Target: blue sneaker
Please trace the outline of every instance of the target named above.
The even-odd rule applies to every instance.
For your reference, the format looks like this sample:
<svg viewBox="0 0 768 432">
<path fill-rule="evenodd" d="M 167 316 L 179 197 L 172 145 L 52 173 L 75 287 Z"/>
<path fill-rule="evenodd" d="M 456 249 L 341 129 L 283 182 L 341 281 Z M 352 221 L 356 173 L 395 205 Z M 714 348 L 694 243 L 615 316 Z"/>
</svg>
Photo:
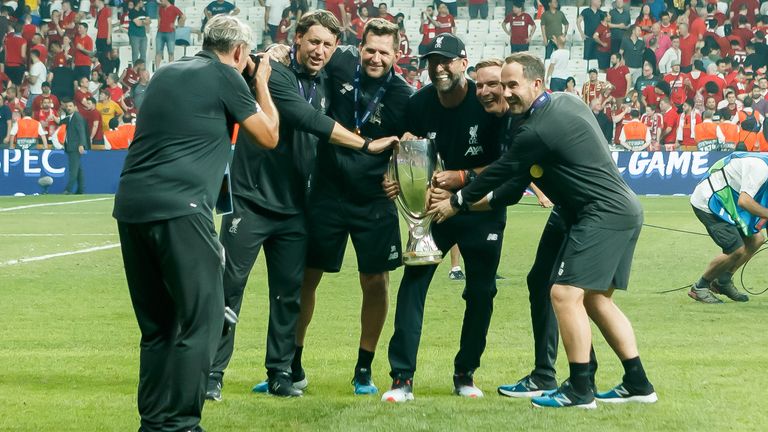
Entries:
<svg viewBox="0 0 768 432">
<path fill-rule="evenodd" d="M 566 380 L 555 392 L 549 393 L 542 396 L 533 398 L 532 403 L 533 407 L 550 408 L 567 408 L 569 407 L 585 409 L 595 409 L 596 406 L 594 394 L 590 391 L 588 394 L 580 395 L 574 392 L 568 380 Z"/>
<path fill-rule="evenodd" d="M 369 369 L 363 368 L 356 370 L 352 383 L 354 386 L 354 395 L 369 395 L 378 393 L 378 389 L 372 381 L 371 372 Z"/>
<path fill-rule="evenodd" d="M 557 390 L 556 385 L 550 386 L 537 385 L 533 378 L 529 375 L 524 377 L 514 384 L 502 385 L 497 388 L 498 394 L 509 397 L 520 398 L 529 398 L 542 396 L 548 393 L 551 393 Z"/>
<path fill-rule="evenodd" d="M 644 391 L 637 391 L 626 386 L 623 383 L 616 386 L 610 390 L 605 392 L 595 394 L 595 398 L 600 402 L 620 404 L 621 403 L 635 402 L 642 403 L 653 403 L 657 402 L 658 398 L 652 385 Z"/>
<path fill-rule="evenodd" d="M 257 384 L 252 388 L 252 392 L 255 393 L 267 393 L 268 391 L 268 382 L 269 381 L 265 380 Z"/>
</svg>

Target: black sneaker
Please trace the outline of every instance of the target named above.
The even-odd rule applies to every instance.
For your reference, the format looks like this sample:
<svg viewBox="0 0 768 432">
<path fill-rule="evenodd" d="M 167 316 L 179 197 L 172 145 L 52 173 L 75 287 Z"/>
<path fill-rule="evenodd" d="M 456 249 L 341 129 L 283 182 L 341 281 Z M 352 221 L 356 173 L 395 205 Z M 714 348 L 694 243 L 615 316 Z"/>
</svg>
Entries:
<svg viewBox="0 0 768 432">
<path fill-rule="evenodd" d="M 302 391 L 294 387 L 291 374 L 282 370 L 277 372 L 270 372 L 268 375 L 268 394 L 281 397 L 299 397 L 303 395 Z"/>
<path fill-rule="evenodd" d="M 223 374 L 218 372 L 213 372 L 209 374 L 207 385 L 206 394 L 205 396 L 206 400 L 221 401 L 222 399 Z"/>
<path fill-rule="evenodd" d="M 590 390 L 585 394 L 577 394 L 567 379 L 557 390 L 553 391 L 532 399 L 532 404 L 534 407 L 549 408 L 563 408 L 570 407 L 586 409 L 595 409 L 596 406 L 594 393 Z"/>
<path fill-rule="evenodd" d="M 449 275 L 449 279 L 452 280 L 464 280 L 466 279 L 465 275 L 461 269 L 457 269 L 459 270 L 454 270 L 450 271 Z"/>
</svg>

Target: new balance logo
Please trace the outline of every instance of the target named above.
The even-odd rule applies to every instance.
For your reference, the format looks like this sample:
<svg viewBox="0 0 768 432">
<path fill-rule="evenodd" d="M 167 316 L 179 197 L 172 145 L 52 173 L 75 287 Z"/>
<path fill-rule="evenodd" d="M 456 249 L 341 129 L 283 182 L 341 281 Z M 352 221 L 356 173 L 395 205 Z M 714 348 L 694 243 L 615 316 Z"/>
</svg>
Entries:
<svg viewBox="0 0 768 432">
<path fill-rule="evenodd" d="M 572 404 L 571 400 L 565 395 L 562 393 L 558 393 L 550 397 L 556 401 L 556 402 L 562 406 L 564 406 Z"/>
<path fill-rule="evenodd" d="M 241 223 L 242 218 L 233 218 L 232 221 L 231 225 L 228 231 L 232 234 L 237 234 L 238 232 L 238 228 L 240 221 Z"/>
<path fill-rule="evenodd" d="M 490 233 L 487 238 L 486 240 L 489 241 L 498 241 L 498 234 L 494 233 Z"/>
<path fill-rule="evenodd" d="M 565 263 L 563 262 L 561 262 L 558 272 L 558 276 L 562 276 L 562 275 L 564 272 L 564 267 Z"/>
<path fill-rule="evenodd" d="M 390 254 L 389 255 L 388 260 L 395 260 L 399 258 L 399 254 L 397 250 L 396 246 L 392 245 L 391 248 Z"/>
</svg>

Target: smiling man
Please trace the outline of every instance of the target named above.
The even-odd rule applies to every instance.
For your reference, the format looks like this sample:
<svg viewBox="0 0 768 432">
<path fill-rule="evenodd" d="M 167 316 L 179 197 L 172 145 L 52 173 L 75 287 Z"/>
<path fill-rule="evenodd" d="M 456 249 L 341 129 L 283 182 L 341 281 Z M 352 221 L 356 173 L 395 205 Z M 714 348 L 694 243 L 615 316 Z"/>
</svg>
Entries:
<svg viewBox="0 0 768 432">
<path fill-rule="evenodd" d="M 297 349 L 292 366 L 294 373 L 303 374 L 301 361 L 306 333 L 314 311 L 316 290 L 324 272 L 339 273 L 349 237 L 354 245 L 363 297 L 360 317 L 361 333 L 353 380 L 354 394 L 374 394 L 378 391 L 371 378 L 371 368 L 376 348 L 388 311 L 389 272 L 401 264 L 401 243 L 397 211 L 380 186 L 391 156 L 391 151 L 374 155 L 336 146 L 321 145 L 308 216 L 309 241 L 307 262 L 301 296 L 301 316 L 297 331 Z M 412 92 L 410 85 L 392 69 L 400 56 L 399 26 L 380 18 L 373 18 L 364 27 L 361 48 L 350 46 L 338 47 L 325 70 L 332 81 L 330 116 L 345 127 L 362 135 L 377 138 L 404 134 L 405 109 Z"/>
<path fill-rule="evenodd" d="M 499 134 L 503 126 L 503 118 L 486 112 L 477 97 L 475 83 L 466 79 L 467 55 L 463 42 L 452 34 L 439 35 L 432 41 L 426 54 L 429 75 L 432 83 L 415 94 L 408 103 L 405 119 L 406 139 L 414 136 L 432 139 L 445 164 L 445 170 L 433 177 L 433 183 L 446 191 L 460 188 L 475 177 L 480 169 L 498 158 L 501 152 Z M 480 359 L 485 347 L 496 290 L 495 276 L 499 262 L 506 218 L 505 211 L 501 209 L 462 215 L 449 223 L 432 229 L 434 240 L 441 251 L 446 252 L 457 243 L 464 256 L 467 278 L 463 296 L 466 306 L 461 332 L 459 351 L 454 362 L 454 390 L 457 395 L 473 398 L 482 397 L 484 393 L 474 385 L 473 374 L 480 365 Z M 398 293 L 394 334 L 389 345 L 389 359 L 393 381 L 391 389 L 383 395 L 382 401 L 403 402 L 414 399 L 412 388 L 427 292 L 437 265 L 406 266 Z"/>
<path fill-rule="evenodd" d="M 589 108 L 570 95 L 544 93 L 544 66 L 541 60 L 526 53 L 518 53 L 506 58 L 501 77 L 505 96 L 511 112 L 525 115 L 525 121 L 509 143 L 509 148 L 499 160 L 487 167 L 477 179 L 450 199 L 433 206 L 432 212 L 440 224 L 456 214 L 465 215 L 471 204 L 483 200 L 489 192 L 505 183 L 514 185 L 521 192 L 533 178 L 555 204 L 560 206 L 568 232 L 557 261 L 551 297 L 569 362 L 570 376 L 556 391 L 534 398 L 533 405 L 539 407 L 566 407 L 595 408 L 595 398 L 608 403 L 636 402 L 651 403 L 657 400 L 655 390 L 648 380 L 639 357 L 634 332 L 629 321 L 612 300 L 614 290 L 627 288 L 632 259 L 643 218 L 642 209 L 636 197 L 623 180 L 612 160 L 602 133 Z M 590 379 L 590 351 L 591 339 L 590 318 L 594 321 L 621 361 L 625 371 L 622 383 L 607 392 L 595 394 Z"/>
<path fill-rule="evenodd" d="M 232 164 L 232 190 L 234 197 L 233 213 L 222 217 L 221 240 L 228 255 L 224 275 L 225 304 L 239 315 L 244 291 L 252 267 L 262 246 L 266 255 L 270 303 L 265 366 L 267 370 L 269 394 L 286 397 L 301 396 L 306 382 L 300 371 L 290 369 L 295 349 L 296 326 L 299 316 L 299 303 L 306 253 L 306 205 L 319 139 L 360 151 L 383 152 L 397 140 L 390 138 L 373 140 L 352 133 L 324 114 L 328 106 L 325 79 L 322 70 L 336 48 L 341 29 L 335 17 L 326 10 L 304 14 L 297 25 L 295 42 L 291 50 L 291 61 L 288 67 L 274 61 L 270 62 L 273 72 L 269 81 L 269 87 L 281 119 L 280 140 L 276 150 L 269 152 L 250 145 L 248 136 L 238 136 Z M 206 397 L 220 401 L 224 372 L 233 354 L 235 326 L 223 335 L 211 369 Z"/>
</svg>

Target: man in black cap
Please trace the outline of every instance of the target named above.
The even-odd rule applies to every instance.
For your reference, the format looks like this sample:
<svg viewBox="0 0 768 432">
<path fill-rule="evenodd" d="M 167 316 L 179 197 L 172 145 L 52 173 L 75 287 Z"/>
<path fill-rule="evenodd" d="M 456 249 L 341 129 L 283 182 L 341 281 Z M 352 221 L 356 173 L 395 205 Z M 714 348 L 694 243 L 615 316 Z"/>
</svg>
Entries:
<svg viewBox="0 0 768 432">
<path fill-rule="evenodd" d="M 221 189 L 231 150 L 231 135 L 236 123 L 252 140 L 245 144 L 273 148 L 277 145 L 279 119 L 267 86 L 272 67 L 264 60 L 257 69 L 249 54 L 253 39 L 250 26 L 234 17 L 220 15 L 209 21 L 204 32 L 203 50 L 193 57 L 186 57 L 157 71 L 147 90 L 145 104 L 138 117 L 135 139 L 130 147 L 115 198 L 113 216 L 117 219 L 125 270 L 132 302 L 141 332 L 138 407 L 141 418 L 141 431 L 201 431 L 200 422 L 207 378 L 217 343 L 224 328 L 225 307 L 222 280 L 225 257 L 222 246 L 216 236 L 212 212 Z M 252 89 L 241 75 L 245 69 Z M 68 113 L 75 106 L 68 102 Z"/>
<path fill-rule="evenodd" d="M 501 154 L 499 134 L 503 128 L 504 119 L 486 112 L 475 95 L 476 85 L 465 77 L 467 57 L 463 42 L 452 34 L 442 34 L 433 39 L 426 54 L 431 83 L 412 97 L 406 109 L 405 128 L 408 132 L 403 138 L 423 137 L 433 140 L 446 168 L 432 179 L 437 189 L 434 194 L 445 194 L 447 190 L 458 189 L 475 178 L 481 168 L 496 160 Z M 480 358 L 484 350 L 496 291 L 495 277 L 501 253 L 506 214 L 503 209 L 462 215 L 446 225 L 433 227 L 432 233 L 438 247 L 445 253 L 457 244 L 464 255 L 467 277 L 463 297 L 466 303 L 459 350 L 454 363 L 454 386 L 456 395 L 473 398 L 482 397 L 484 393 L 474 385 L 473 374 L 480 364 Z M 382 396 L 382 401 L 403 402 L 413 399 L 412 386 L 427 291 L 437 266 L 406 266 L 398 293 L 394 334 L 389 345 L 389 358 L 393 383 L 391 389 Z"/>
</svg>

